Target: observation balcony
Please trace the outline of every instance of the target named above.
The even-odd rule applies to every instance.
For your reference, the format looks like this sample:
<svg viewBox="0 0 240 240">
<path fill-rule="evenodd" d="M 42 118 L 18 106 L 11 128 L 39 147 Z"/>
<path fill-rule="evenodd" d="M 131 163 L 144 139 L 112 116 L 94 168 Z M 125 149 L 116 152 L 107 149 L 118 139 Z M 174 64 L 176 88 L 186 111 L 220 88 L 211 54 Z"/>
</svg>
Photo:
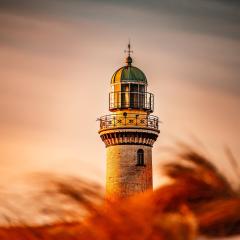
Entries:
<svg viewBox="0 0 240 240">
<path fill-rule="evenodd" d="M 124 114 L 115 114 L 107 115 L 103 116 L 98 119 L 100 122 L 100 131 L 105 130 L 116 128 L 145 128 L 149 129 L 156 130 L 158 131 L 159 127 L 159 121 L 158 117 L 152 115 L 127 113 L 122 113 Z"/>
<path fill-rule="evenodd" d="M 154 108 L 154 96 L 152 93 L 146 92 L 136 92 L 126 91 L 128 92 L 116 91 L 118 92 L 113 92 L 109 93 L 109 110 L 112 111 L 120 109 L 137 109 L 144 110 L 148 112 L 153 112 Z"/>
</svg>

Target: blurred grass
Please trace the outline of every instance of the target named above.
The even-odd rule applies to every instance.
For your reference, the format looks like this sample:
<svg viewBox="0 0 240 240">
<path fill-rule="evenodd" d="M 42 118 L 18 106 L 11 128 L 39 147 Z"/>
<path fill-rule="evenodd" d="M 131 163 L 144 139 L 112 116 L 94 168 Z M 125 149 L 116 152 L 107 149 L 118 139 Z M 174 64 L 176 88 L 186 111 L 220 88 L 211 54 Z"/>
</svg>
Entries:
<svg viewBox="0 0 240 240">
<path fill-rule="evenodd" d="M 234 189 L 223 174 L 214 166 L 209 158 L 202 154 L 187 147 L 179 154 L 175 156 L 174 161 L 163 166 L 162 170 L 171 180 L 169 184 L 158 188 L 154 191 L 136 195 L 128 199 L 124 199 L 113 202 L 104 201 L 101 195 L 99 186 L 79 180 L 63 181 L 51 179 L 49 184 L 54 185 L 54 191 L 47 190 L 41 193 L 43 195 L 53 195 L 57 193 L 66 196 L 67 201 L 74 202 L 76 209 L 83 209 L 86 213 L 84 219 L 76 213 L 70 223 L 62 219 L 63 212 L 57 208 L 56 212 L 59 216 L 59 221 L 45 226 L 32 227 L 24 225 L 4 227 L 0 227 L 0 239 L 3 240 L 33 240 L 37 239 L 48 240 L 53 239 L 70 240 L 92 240 L 96 239 L 107 240 L 113 239 L 120 240 L 126 239 L 167 240 L 191 240 L 196 239 L 198 235 L 203 235 L 211 237 L 230 236 L 240 234 L 240 193 L 238 189 Z M 236 168 L 237 161 L 231 156 L 231 160 Z M 54 209 L 49 209 L 50 213 Z"/>
</svg>

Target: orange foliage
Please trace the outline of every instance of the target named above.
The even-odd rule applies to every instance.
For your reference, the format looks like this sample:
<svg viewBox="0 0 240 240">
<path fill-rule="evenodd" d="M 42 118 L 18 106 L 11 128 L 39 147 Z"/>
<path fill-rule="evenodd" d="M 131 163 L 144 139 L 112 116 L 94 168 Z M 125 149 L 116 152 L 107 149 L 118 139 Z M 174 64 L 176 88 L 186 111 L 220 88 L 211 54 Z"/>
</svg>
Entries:
<svg viewBox="0 0 240 240">
<path fill-rule="evenodd" d="M 0 228 L 0 240 L 33 240 L 37 239 L 48 240 L 52 239 L 67 240 L 93 240 L 97 239 L 106 240 L 141 239 L 148 240 L 195 240 L 198 234 L 204 234 L 210 236 L 227 236 L 235 234 L 240 234 L 240 201 L 239 192 L 233 189 L 226 179 L 207 158 L 193 151 L 189 150 L 185 153 L 180 155 L 174 163 L 169 164 L 164 167 L 165 174 L 173 180 L 169 185 L 160 187 L 153 192 L 136 195 L 128 199 L 121 199 L 114 202 L 105 202 L 100 205 L 93 201 L 99 198 L 98 189 L 91 186 L 84 185 L 84 190 L 74 188 L 73 185 L 62 182 L 54 182 L 57 186 L 58 191 L 69 196 L 72 201 L 79 203 L 79 207 L 84 207 L 89 213 L 82 221 L 67 223 L 63 222 L 41 227 L 34 227 L 24 226 L 4 228 Z"/>
</svg>

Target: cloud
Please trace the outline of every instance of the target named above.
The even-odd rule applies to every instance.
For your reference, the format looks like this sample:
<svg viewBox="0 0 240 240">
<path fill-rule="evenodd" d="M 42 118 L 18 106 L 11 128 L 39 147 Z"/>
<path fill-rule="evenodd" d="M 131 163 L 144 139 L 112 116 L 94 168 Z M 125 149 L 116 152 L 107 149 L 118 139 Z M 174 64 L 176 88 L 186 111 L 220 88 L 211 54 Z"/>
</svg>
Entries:
<svg viewBox="0 0 240 240">
<path fill-rule="evenodd" d="M 166 25 L 169 26 L 186 31 L 198 32 L 198 33 L 215 35 L 239 40 L 240 36 L 239 24 L 240 20 L 240 16 L 239 12 L 240 6 L 240 2 L 232 0 L 228 1 L 204 0 L 205 1 L 193 0 L 184 0 L 180 1 L 176 0 L 165 0 L 159 1 L 155 0 L 145 1 L 141 0 L 123 1 L 120 2 L 115 0 L 114 1 L 106 0 L 101 1 L 91 0 L 90 1 L 62 0 L 58 1 L 54 0 L 49 1 L 45 0 L 40 1 L 34 0 L 24 0 L 20 2 L 16 0 L 10 1 L 4 0 L 0 2 L 1 12 L 11 12 L 17 14 L 30 14 L 36 17 L 40 16 L 44 16 L 71 21 L 77 21 L 82 18 L 105 22 L 109 21 L 117 23 L 121 22 L 124 24 L 131 23 L 136 18 L 135 11 L 144 11 L 146 15 L 153 15 L 146 20 L 149 21 L 156 27 L 160 25 L 163 18 L 166 18 Z M 133 13 L 125 19 L 126 13 L 128 11 Z M 144 25 L 145 20 L 138 23 Z"/>
<path fill-rule="evenodd" d="M 0 86 L 1 112 L 0 127 L 6 147 L 5 159 L 16 159 L 17 172 L 20 166 L 19 157 L 31 163 L 40 163 L 47 167 L 51 161 L 54 170 L 62 159 L 63 171 L 68 164 L 77 171 L 77 162 L 80 158 L 92 161 L 92 165 L 103 168 L 104 149 L 97 136 L 97 124 L 94 120 L 107 109 L 108 80 L 115 69 L 123 64 L 125 44 L 130 36 L 133 42 L 134 52 L 134 63 L 144 71 L 149 78 L 149 84 L 156 96 L 156 109 L 160 109 L 159 114 L 166 124 L 161 128 L 170 129 L 181 138 L 188 132 L 180 130 L 185 125 L 194 132 L 200 133 L 206 144 L 217 141 L 237 142 L 237 119 L 240 115 L 237 107 L 239 103 L 239 56 L 240 52 L 239 41 L 239 4 L 235 1 L 180 0 L 144 1 L 115 1 L 39 0 L 2 0 L 0 4 L 0 52 L 1 76 Z M 64 160 L 70 157 L 77 160 L 68 163 Z M 212 140 L 209 135 L 218 136 Z M 19 147 L 19 155 L 15 146 Z M 160 139 L 165 139 L 163 135 Z"/>
</svg>

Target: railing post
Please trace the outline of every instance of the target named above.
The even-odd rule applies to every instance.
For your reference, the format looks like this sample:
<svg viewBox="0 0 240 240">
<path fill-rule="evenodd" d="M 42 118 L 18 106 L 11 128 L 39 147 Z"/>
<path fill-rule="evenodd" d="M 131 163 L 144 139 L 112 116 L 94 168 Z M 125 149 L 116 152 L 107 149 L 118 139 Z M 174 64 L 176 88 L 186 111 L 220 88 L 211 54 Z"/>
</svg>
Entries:
<svg viewBox="0 0 240 240">
<path fill-rule="evenodd" d="M 116 124 L 115 120 L 116 122 L 115 116 L 113 116 L 113 120 L 114 126 L 114 128 Z"/>
<path fill-rule="evenodd" d="M 149 108 L 151 111 L 152 101 L 152 97 L 150 93 L 149 95 Z"/>
<path fill-rule="evenodd" d="M 116 99 L 117 97 L 117 104 L 118 108 L 121 108 L 121 104 L 122 100 L 121 92 L 117 92 L 116 95 L 117 95 Z"/>
<path fill-rule="evenodd" d="M 125 118 L 125 127 L 126 125 L 126 121 L 127 113 L 125 112 L 124 111 L 123 115 Z"/>
<path fill-rule="evenodd" d="M 152 95 L 152 111 L 154 111 L 154 95 Z"/>
<path fill-rule="evenodd" d="M 142 108 L 141 107 L 139 103 L 139 98 L 140 92 L 136 93 L 138 94 L 138 105 L 137 103 L 138 108 Z M 139 89 L 139 86 L 138 87 Z"/>
</svg>

